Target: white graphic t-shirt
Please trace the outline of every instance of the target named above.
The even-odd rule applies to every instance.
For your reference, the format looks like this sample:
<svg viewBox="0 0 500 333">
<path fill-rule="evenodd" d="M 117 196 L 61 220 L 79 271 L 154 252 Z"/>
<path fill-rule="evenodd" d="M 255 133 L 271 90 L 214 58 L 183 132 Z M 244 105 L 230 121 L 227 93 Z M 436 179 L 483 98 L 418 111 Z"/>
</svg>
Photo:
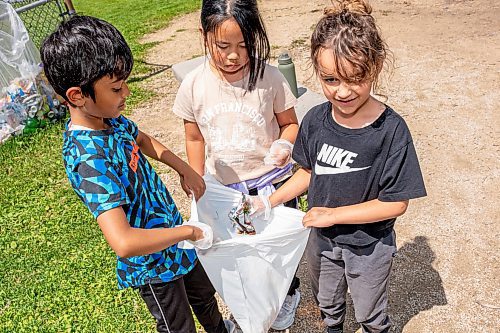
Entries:
<svg viewBox="0 0 500 333">
<path fill-rule="evenodd" d="M 185 120 L 197 123 L 206 143 L 206 170 L 225 185 L 260 177 L 274 168 L 264 165 L 263 159 L 273 141 L 279 138 L 279 127 L 275 114 L 282 112 L 296 105 L 296 99 L 293 95 L 284 76 L 274 67 L 267 64 L 263 79 L 258 81 L 254 90 L 250 92 L 244 89 L 247 77 L 240 81 L 230 83 L 220 80 L 211 70 L 209 64 L 205 62 L 187 75 L 180 87 L 176 97 L 173 109 L 174 113 Z"/>
</svg>

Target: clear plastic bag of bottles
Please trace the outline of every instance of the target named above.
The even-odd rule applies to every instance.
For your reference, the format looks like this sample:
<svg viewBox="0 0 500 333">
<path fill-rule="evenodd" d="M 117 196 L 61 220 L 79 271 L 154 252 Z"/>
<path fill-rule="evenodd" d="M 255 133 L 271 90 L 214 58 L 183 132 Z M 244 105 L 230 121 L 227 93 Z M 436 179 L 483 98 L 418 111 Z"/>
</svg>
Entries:
<svg viewBox="0 0 500 333">
<path fill-rule="evenodd" d="M 65 117 L 67 109 L 57 98 L 52 88 L 43 76 L 39 52 L 31 40 L 25 26 L 13 7 L 8 3 L 0 1 L 0 142 L 6 141 L 11 135 L 34 132 L 38 127 L 44 127 L 47 122 L 54 122 Z"/>
</svg>

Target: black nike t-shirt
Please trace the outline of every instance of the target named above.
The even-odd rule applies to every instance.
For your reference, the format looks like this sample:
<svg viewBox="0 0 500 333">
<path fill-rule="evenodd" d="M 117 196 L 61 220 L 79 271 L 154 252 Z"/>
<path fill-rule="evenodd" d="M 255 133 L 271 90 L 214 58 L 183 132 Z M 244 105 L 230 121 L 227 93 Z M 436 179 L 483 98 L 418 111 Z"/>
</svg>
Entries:
<svg viewBox="0 0 500 333">
<path fill-rule="evenodd" d="M 404 120 L 388 106 L 378 119 L 369 126 L 359 129 L 348 129 L 337 124 L 332 117 L 330 101 L 312 108 L 303 119 L 293 151 L 293 159 L 304 168 L 312 171 L 308 194 L 308 207 L 337 207 L 356 204 L 376 199 L 387 202 L 402 201 L 427 196 L 417 157 L 410 132 Z M 354 225 L 335 225 L 321 230 L 322 234 L 339 243 L 361 246 L 371 244 L 391 231 L 396 219 L 387 220 L 373 223 Z"/>
</svg>

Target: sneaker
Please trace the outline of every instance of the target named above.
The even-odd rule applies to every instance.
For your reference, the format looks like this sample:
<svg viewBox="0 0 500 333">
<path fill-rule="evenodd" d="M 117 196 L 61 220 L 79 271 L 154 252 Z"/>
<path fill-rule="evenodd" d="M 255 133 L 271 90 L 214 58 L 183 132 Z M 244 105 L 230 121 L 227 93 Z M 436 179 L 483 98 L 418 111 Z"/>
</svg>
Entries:
<svg viewBox="0 0 500 333">
<path fill-rule="evenodd" d="M 241 331 L 237 329 L 235 323 L 230 320 L 226 319 L 225 318 L 224 322 L 226 329 L 228 333 L 241 333 Z"/>
<path fill-rule="evenodd" d="M 288 328 L 293 324 L 296 310 L 300 301 L 300 293 L 297 289 L 292 296 L 287 295 L 278 315 L 271 327 L 272 329 L 277 330 L 284 330 Z"/>
<path fill-rule="evenodd" d="M 327 327 L 327 333 L 342 333 L 344 332 L 343 327 L 343 323 L 340 324 L 335 326 L 329 327 Z M 358 333 L 357 331 L 356 333 Z"/>
</svg>

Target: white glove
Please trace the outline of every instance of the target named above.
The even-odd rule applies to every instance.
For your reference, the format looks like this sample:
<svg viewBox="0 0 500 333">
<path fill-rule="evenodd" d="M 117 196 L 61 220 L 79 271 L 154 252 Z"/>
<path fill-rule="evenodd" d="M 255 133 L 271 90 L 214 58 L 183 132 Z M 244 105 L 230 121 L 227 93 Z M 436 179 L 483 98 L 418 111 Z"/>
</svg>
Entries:
<svg viewBox="0 0 500 333">
<path fill-rule="evenodd" d="M 184 242 L 187 242 L 197 248 L 203 250 L 207 249 L 211 247 L 213 242 L 213 232 L 212 228 L 208 225 L 204 223 L 196 221 L 192 221 L 190 220 L 188 221 L 183 223 L 182 225 L 184 225 L 196 227 L 202 230 L 203 234 L 203 238 L 200 239 L 196 241 L 187 240 Z"/>
<path fill-rule="evenodd" d="M 272 165 L 278 168 L 282 168 L 286 166 L 289 162 L 292 154 L 293 144 L 288 141 L 284 139 L 279 139 L 274 141 L 264 159 L 264 165 Z"/>
<path fill-rule="evenodd" d="M 245 196 L 246 200 L 250 207 L 250 216 L 252 219 L 264 214 L 264 220 L 268 220 L 270 216 L 271 208 L 271 204 L 268 196 L 262 195 L 256 196 Z"/>
</svg>

